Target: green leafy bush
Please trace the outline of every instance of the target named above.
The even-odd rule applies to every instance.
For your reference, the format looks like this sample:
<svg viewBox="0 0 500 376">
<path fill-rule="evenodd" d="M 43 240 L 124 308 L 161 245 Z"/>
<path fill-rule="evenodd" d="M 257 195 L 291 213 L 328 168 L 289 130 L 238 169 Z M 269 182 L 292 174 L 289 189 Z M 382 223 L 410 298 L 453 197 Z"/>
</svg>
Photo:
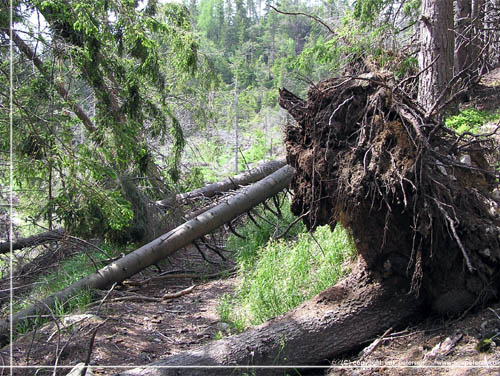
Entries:
<svg viewBox="0 0 500 376">
<path fill-rule="evenodd" d="M 494 121 L 500 119 L 500 115 L 496 113 L 486 112 L 488 111 L 482 111 L 472 108 L 469 108 L 462 110 L 456 115 L 448 117 L 445 121 L 446 126 L 453 129 L 459 133 L 469 132 L 474 133 L 478 132 L 480 127 L 486 122 L 490 121 Z"/>
</svg>

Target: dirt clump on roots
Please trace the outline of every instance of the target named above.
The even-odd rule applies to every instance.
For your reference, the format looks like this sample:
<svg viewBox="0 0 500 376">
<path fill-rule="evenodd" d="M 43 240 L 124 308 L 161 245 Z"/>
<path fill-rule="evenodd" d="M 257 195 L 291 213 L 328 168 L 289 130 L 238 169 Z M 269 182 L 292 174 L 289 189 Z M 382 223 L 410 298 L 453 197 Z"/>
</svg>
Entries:
<svg viewBox="0 0 500 376">
<path fill-rule="evenodd" d="M 490 137 L 466 134 L 458 135 L 434 118 L 426 115 L 419 106 L 400 89 L 389 74 L 367 73 L 358 76 L 329 79 L 311 87 L 305 101 L 283 88 L 278 102 L 297 120 L 286 127 L 287 162 L 296 169 L 291 185 L 293 191 L 292 212 L 302 218 L 310 229 L 327 223 L 333 229 L 338 222 L 351 231 L 359 254 L 375 277 L 387 280 L 393 275 L 407 279 L 411 292 L 424 297 L 433 310 L 441 314 L 456 314 L 474 305 L 497 297 L 500 287 L 499 270 L 500 254 L 498 202 L 493 192 L 498 189 L 499 173 L 487 163 L 498 159 L 498 148 Z"/>
</svg>

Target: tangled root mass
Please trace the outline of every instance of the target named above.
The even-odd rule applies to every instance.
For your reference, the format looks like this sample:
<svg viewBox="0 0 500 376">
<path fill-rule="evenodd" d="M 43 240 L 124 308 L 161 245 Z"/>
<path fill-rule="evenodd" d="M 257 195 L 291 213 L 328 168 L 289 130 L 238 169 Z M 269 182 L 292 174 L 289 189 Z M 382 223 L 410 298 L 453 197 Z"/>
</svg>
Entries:
<svg viewBox="0 0 500 376">
<path fill-rule="evenodd" d="M 295 215 L 303 215 L 306 225 L 311 229 L 328 223 L 332 228 L 339 222 L 351 231 L 359 254 L 365 261 L 370 271 L 382 279 L 397 275 L 411 280 L 411 293 L 423 294 L 435 310 L 441 313 L 455 314 L 477 303 L 496 297 L 500 287 L 499 270 L 500 259 L 498 202 L 493 201 L 492 191 L 498 187 L 499 173 L 489 165 L 498 157 L 498 150 L 493 141 L 486 136 L 458 135 L 433 118 L 427 118 L 418 105 L 403 93 L 389 75 L 369 73 L 360 76 L 329 79 L 310 89 L 305 101 L 285 89 L 281 89 L 279 102 L 295 119 L 296 123 L 288 124 L 286 132 L 287 162 L 296 169 L 292 184 L 293 193 L 292 210 Z"/>
</svg>

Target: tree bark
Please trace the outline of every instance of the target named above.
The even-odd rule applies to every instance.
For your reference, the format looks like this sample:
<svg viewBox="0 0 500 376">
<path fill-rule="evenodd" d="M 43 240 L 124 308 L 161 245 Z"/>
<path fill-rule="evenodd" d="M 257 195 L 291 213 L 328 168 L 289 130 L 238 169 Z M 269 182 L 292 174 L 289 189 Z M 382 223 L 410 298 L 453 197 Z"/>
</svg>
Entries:
<svg viewBox="0 0 500 376">
<path fill-rule="evenodd" d="M 40 245 L 49 242 L 62 239 L 65 234 L 65 229 L 56 229 L 51 231 L 47 231 L 43 233 L 31 236 L 26 238 L 22 238 L 12 243 L 12 251 L 17 250 L 29 247 Z M 10 253 L 10 242 L 5 242 L 0 244 L 0 254 Z"/>
<path fill-rule="evenodd" d="M 176 198 L 178 202 L 197 200 L 203 198 L 210 198 L 222 193 L 238 189 L 245 185 L 249 185 L 258 181 L 286 165 L 285 158 L 278 159 L 266 162 L 246 172 L 234 176 L 218 182 L 212 183 L 192 191 L 186 193 L 178 194 Z M 172 201 L 168 199 L 155 202 L 160 205 L 167 205 Z"/>
<path fill-rule="evenodd" d="M 455 29 L 456 34 L 455 41 L 456 45 L 455 50 L 455 54 L 454 69 L 456 75 L 471 64 L 470 48 L 472 31 L 471 28 L 471 0 L 456 0 L 455 17 L 456 22 Z"/>
<path fill-rule="evenodd" d="M 419 66 L 422 71 L 419 77 L 418 97 L 418 101 L 423 108 L 427 111 L 432 108 L 447 86 L 452 77 L 454 50 L 453 17 L 453 1 L 447 0 L 423 0 L 422 5 L 422 14 L 420 22 L 420 34 L 421 44 L 419 56 Z"/>
<path fill-rule="evenodd" d="M 484 14 L 485 0 L 472 0 L 471 12 L 472 30 L 471 42 L 470 47 L 470 52 L 472 63 L 471 71 L 477 75 L 481 74 L 483 59 L 481 55 L 482 50 L 484 46 L 483 34 L 484 22 Z"/>
<path fill-rule="evenodd" d="M 186 245 L 244 213 L 268 198 L 273 196 L 288 186 L 294 170 L 289 166 L 285 166 L 276 172 L 246 189 L 242 192 L 231 197 L 216 207 L 185 223 L 122 258 L 103 268 L 91 275 L 78 281 L 57 293 L 13 315 L 11 319 L 14 329 L 19 321 L 26 320 L 28 317 L 48 312 L 49 307 L 53 307 L 56 301 L 62 302 L 82 289 L 102 289 L 116 282 L 120 282 L 134 275 L 145 268 L 158 262 Z M 9 324 L 8 320 L 0 321 L 0 343 L 5 342 L 8 332 Z"/>
<path fill-rule="evenodd" d="M 206 366 L 202 368 L 190 369 L 189 374 L 193 376 L 210 375 L 235 375 L 235 368 L 244 369 L 248 366 L 290 366 L 311 365 L 323 365 L 334 357 L 360 348 L 360 344 L 370 341 L 390 327 L 402 325 L 420 310 L 423 301 L 408 294 L 398 279 L 382 283 L 365 272 L 364 265 L 360 262 L 354 271 L 347 278 L 291 311 L 243 333 L 207 344 L 197 349 L 180 353 L 151 364 L 149 366 L 173 368 L 137 368 L 120 373 L 119 376 L 163 376 L 180 375 L 183 370 L 174 366 Z M 283 374 L 283 369 L 265 369 L 265 375 Z M 209 368 L 209 366 L 234 366 L 234 368 Z"/>
</svg>

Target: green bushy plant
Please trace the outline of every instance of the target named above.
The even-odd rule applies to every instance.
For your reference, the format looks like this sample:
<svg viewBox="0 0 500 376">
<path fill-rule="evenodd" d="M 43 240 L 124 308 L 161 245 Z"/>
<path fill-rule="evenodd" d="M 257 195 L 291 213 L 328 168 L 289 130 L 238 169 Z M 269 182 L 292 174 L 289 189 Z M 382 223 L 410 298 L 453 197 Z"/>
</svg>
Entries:
<svg viewBox="0 0 500 376">
<path fill-rule="evenodd" d="M 456 115 L 451 116 L 445 119 L 445 125 L 448 127 L 453 129 L 459 133 L 469 132 L 474 133 L 478 132 L 481 126 L 485 123 L 489 121 L 495 121 L 500 119 L 500 115 L 496 113 L 478 110 L 474 108 L 468 108 L 463 110 L 462 110 Z"/>
</svg>

